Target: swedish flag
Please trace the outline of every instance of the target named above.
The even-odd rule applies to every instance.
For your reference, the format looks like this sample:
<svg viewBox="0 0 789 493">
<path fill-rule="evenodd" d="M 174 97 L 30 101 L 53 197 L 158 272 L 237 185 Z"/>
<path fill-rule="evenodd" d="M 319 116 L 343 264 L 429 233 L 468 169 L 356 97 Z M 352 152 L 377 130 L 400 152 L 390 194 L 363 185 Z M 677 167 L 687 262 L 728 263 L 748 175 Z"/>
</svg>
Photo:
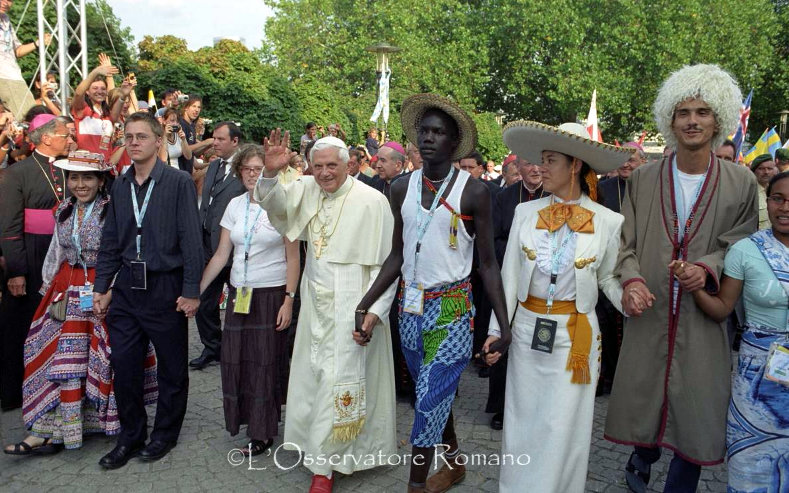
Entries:
<svg viewBox="0 0 789 493">
<path fill-rule="evenodd" d="M 760 138 L 744 157 L 744 162 L 749 165 L 757 156 L 768 153 L 774 157 L 776 152 L 781 146 L 780 138 L 774 128 L 766 129 Z"/>
</svg>

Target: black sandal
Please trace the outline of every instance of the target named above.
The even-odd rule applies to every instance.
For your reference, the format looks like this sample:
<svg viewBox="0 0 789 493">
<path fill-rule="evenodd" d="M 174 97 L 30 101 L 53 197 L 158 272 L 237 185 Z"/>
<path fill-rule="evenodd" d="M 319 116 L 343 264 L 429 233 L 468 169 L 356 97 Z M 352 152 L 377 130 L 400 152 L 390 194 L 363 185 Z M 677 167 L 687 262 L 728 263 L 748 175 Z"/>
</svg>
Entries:
<svg viewBox="0 0 789 493">
<path fill-rule="evenodd" d="M 247 456 L 255 456 L 259 455 L 263 453 L 270 448 L 273 444 L 273 439 L 269 439 L 268 441 L 256 440 L 253 439 L 247 446 L 241 449 L 242 453 Z"/>
<path fill-rule="evenodd" d="M 4 453 L 10 455 L 20 455 L 18 456 L 26 455 L 30 455 L 33 449 L 30 445 L 23 441 L 14 444 L 14 450 L 9 450 L 6 448 L 2 449 Z"/>
<path fill-rule="evenodd" d="M 56 454 L 60 452 L 64 449 L 64 444 L 60 443 L 52 443 L 49 438 L 46 438 L 44 442 L 40 446 L 32 448 L 32 454 L 41 456 L 52 455 Z"/>
</svg>

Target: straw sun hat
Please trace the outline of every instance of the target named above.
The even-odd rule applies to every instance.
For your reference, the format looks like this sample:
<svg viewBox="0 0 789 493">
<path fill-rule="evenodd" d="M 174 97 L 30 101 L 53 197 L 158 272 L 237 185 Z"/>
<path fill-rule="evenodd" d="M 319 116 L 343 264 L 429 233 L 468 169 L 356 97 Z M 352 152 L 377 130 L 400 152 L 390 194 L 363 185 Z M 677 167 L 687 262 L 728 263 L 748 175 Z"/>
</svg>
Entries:
<svg viewBox="0 0 789 493">
<path fill-rule="evenodd" d="M 403 130 L 410 142 L 417 143 L 417 131 L 424 115 L 428 110 L 437 109 L 444 111 L 456 122 L 459 133 L 459 145 L 451 157 L 454 162 L 466 157 L 475 150 L 477 143 L 477 134 L 476 125 L 467 112 L 449 99 L 433 94 L 415 94 L 403 101 L 400 114 Z"/>
<path fill-rule="evenodd" d="M 556 128 L 539 122 L 520 120 L 507 124 L 503 132 L 503 139 L 506 146 L 514 153 L 532 163 L 542 163 L 542 152 L 548 150 L 562 153 L 582 160 L 598 173 L 605 174 L 622 166 L 630 157 L 635 149 L 628 147 L 619 147 L 594 141 L 590 137 L 588 132 L 583 125 L 576 123 L 565 123 Z"/>
</svg>

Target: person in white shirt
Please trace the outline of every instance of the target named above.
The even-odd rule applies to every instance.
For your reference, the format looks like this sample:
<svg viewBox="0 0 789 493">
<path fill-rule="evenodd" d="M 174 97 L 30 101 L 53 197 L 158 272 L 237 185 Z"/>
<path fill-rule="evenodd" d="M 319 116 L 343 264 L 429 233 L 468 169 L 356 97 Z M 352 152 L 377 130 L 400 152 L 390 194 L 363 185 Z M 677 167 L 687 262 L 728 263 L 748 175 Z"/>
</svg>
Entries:
<svg viewBox="0 0 789 493">
<path fill-rule="evenodd" d="M 246 424 L 250 442 L 240 450 L 251 457 L 265 452 L 273 443 L 273 437 L 278 436 L 278 425 L 286 387 L 281 379 L 283 365 L 288 365 L 288 335 L 299 272 L 299 243 L 283 237 L 270 222 L 266 211 L 250 200 L 252 191 L 264 167 L 265 153 L 260 145 L 246 145 L 240 149 L 233 162 L 234 173 L 241 178 L 247 192 L 230 200 L 220 223 L 222 229 L 218 248 L 206 267 L 201 283 L 201 292 L 205 290 L 224 268 L 233 253 L 229 287 L 229 298 L 221 344 L 221 368 L 223 401 L 226 429 L 233 435 L 238 434 L 240 425 Z"/>
</svg>

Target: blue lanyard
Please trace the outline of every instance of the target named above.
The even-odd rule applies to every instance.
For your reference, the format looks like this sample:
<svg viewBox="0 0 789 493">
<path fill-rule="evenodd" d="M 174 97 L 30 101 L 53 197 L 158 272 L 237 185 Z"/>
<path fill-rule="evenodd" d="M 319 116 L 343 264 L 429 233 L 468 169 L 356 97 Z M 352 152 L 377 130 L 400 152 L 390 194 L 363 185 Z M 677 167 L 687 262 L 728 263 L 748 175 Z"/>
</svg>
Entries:
<svg viewBox="0 0 789 493">
<path fill-rule="evenodd" d="M 435 196 L 430 208 L 425 219 L 425 213 L 422 206 L 422 184 L 423 174 L 421 170 L 413 175 L 417 182 L 417 189 L 416 193 L 417 207 L 417 241 L 415 251 L 414 272 L 413 277 L 416 278 L 416 274 L 418 258 L 421 248 L 421 242 L 434 216 L 435 212 L 446 189 L 453 177 L 455 172 L 454 166 L 451 166 L 449 172 Z"/>
<path fill-rule="evenodd" d="M 77 205 L 73 213 L 72 233 L 71 238 L 76 252 L 76 256 L 78 260 L 82 265 L 85 275 L 85 284 L 87 285 L 88 281 L 87 268 L 84 260 L 82 256 L 80 237 L 80 225 L 78 221 L 78 214 Z M 85 211 L 83 217 L 82 225 L 84 225 L 89 219 L 96 200 L 94 199 L 91 203 L 85 206 Z"/>
<path fill-rule="evenodd" d="M 155 181 L 152 177 L 150 184 L 145 196 L 141 211 L 139 208 L 136 194 L 133 183 L 130 183 L 131 194 L 133 205 L 133 209 L 135 217 L 137 228 L 136 242 L 137 260 L 141 260 L 141 249 L 142 223 L 146 213 L 151 194 L 155 184 Z"/>
<path fill-rule="evenodd" d="M 546 301 L 547 311 L 549 314 L 551 309 L 555 295 L 556 284 L 558 276 L 559 264 L 560 260 L 570 241 L 577 234 L 568 228 L 568 231 L 558 249 L 556 248 L 557 236 L 558 230 L 550 233 L 551 249 L 551 273 L 550 282 L 548 290 L 548 297 Z"/>
<path fill-rule="evenodd" d="M 680 243 L 683 241 L 688 219 L 690 215 L 690 211 L 686 212 L 684 197 L 679 179 L 678 168 L 675 155 L 672 161 L 672 172 L 673 176 L 675 201 L 677 205 L 677 218 L 678 240 Z M 691 208 L 696 204 L 703 184 L 706 178 L 706 171 L 698 182 L 695 189 Z"/>
<path fill-rule="evenodd" d="M 246 286 L 247 280 L 249 253 L 251 246 L 251 240 L 253 235 L 253 231 L 262 213 L 262 208 L 258 206 L 258 211 L 254 221 L 251 226 L 248 225 L 250 202 L 250 191 L 246 195 L 246 207 L 244 225 L 244 278 L 243 285 Z"/>
</svg>

